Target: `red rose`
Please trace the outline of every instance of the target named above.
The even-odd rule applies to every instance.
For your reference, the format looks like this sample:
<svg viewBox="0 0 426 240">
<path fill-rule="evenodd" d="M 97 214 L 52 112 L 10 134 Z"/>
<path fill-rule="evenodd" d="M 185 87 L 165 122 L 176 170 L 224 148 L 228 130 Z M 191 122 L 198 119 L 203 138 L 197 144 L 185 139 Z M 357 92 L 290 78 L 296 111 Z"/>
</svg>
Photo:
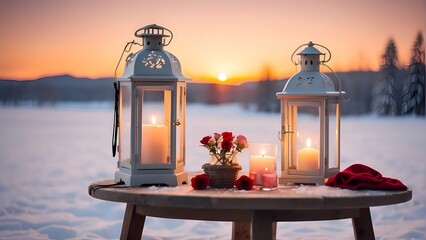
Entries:
<svg viewBox="0 0 426 240">
<path fill-rule="evenodd" d="M 254 182 L 252 179 L 245 175 L 242 175 L 235 183 L 236 188 L 239 190 L 251 190 L 253 188 Z"/>
<path fill-rule="evenodd" d="M 207 145 L 208 141 L 210 140 L 211 136 L 205 136 L 205 138 L 204 136 L 200 142 L 201 144 L 206 145 Z"/>
<path fill-rule="evenodd" d="M 225 150 L 226 151 L 230 151 L 232 149 L 233 145 L 233 144 L 232 140 L 226 139 L 224 139 L 221 144 L 221 148 Z"/>
<path fill-rule="evenodd" d="M 210 185 L 210 181 L 209 177 L 205 174 L 199 174 L 201 175 L 197 175 L 191 179 L 191 186 L 192 186 L 194 190 L 204 190 Z"/>
<path fill-rule="evenodd" d="M 223 132 L 222 135 L 223 139 L 226 140 L 231 140 L 231 142 L 234 137 L 232 133 L 233 132 Z"/>
</svg>

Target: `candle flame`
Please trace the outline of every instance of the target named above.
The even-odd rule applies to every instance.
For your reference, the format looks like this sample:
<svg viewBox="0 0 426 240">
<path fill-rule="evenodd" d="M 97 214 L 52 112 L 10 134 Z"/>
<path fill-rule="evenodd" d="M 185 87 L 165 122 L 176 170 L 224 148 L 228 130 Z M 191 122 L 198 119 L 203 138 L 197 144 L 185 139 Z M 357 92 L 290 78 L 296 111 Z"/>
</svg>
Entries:
<svg viewBox="0 0 426 240">
<path fill-rule="evenodd" d="M 261 154 L 263 158 L 264 157 L 266 153 L 265 150 L 261 150 Z"/>
<path fill-rule="evenodd" d="M 311 139 L 309 138 L 307 138 L 306 142 L 306 146 L 309 147 L 311 147 Z"/>
<path fill-rule="evenodd" d="M 156 117 L 154 116 L 152 116 L 152 117 L 151 121 L 152 119 L 152 124 L 155 125 L 156 123 Z"/>
</svg>

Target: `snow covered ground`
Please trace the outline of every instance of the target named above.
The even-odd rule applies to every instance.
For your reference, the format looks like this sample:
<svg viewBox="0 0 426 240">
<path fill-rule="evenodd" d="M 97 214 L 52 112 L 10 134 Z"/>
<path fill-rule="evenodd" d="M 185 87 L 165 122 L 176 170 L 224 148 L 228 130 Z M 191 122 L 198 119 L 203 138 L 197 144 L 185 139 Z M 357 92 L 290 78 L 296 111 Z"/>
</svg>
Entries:
<svg viewBox="0 0 426 240">
<path fill-rule="evenodd" d="M 85 107 L 74 106 L 45 108 L 0 108 L 0 239 L 117 239 L 120 232 L 124 210 L 124 204 L 107 202 L 91 198 L 87 193 L 87 187 L 90 183 L 101 179 L 112 178 L 115 171 L 116 161 L 111 155 L 112 109 L 104 105 Z M 372 217 L 377 239 L 426 239 L 426 189 L 425 184 L 426 162 L 426 120 L 412 117 L 400 118 L 381 118 L 374 116 L 342 117 L 342 140 L 341 144 L 342 170 L 354 163 L 363 163 L 379 171 L 385 176 L 397 178 L 413 189 L 413 199 L 406 203 L 390 206 L 372 208 Z M 251 143 L 278 143 L 277 136 L 280 119 L 280 114 L 261 114 L 244 110 L 236 105 L 210 106 L 204 105 L 189 105 L 187 111 L 187 171 L 200 171 L 200 166 L 208 160 L 205 149 L 198 146 L 201 137 L 212 132 L 231 131 L 246 135 Z M 143 239 L 230 239 L 231 223 L 161 219 L 148 217 Z M 346 220 L 290 223 L 278 223 L 277 239 L 354 239 L 350 220 Z M 246 153 L 239 156 L 239 162 L 243 164 L 244 169 L 248 170 L 248 158 Z"/>
</svg>

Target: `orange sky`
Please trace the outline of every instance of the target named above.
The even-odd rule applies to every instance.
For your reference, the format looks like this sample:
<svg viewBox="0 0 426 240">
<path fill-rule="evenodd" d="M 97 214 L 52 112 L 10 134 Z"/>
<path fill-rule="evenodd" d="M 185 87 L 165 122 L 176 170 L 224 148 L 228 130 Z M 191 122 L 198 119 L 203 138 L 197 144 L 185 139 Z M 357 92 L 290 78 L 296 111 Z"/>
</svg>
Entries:
<svg viewBox="0 0 426 240">
<path fill-rule="evenodd" d="M 298 46 L 311 40 L 326 46 L 332 51 L 332 58 L 329 64 L 335 71 L 366 70 L 378 70 L 381 56 L 390 37 L 393 37 L 397 45 L 401 65 L 408 64 L 411 55 L 410 51 L 418 31 L 426 32 L 426 0 L 359 0 L 355 1 L 327 0 L 322 1 L 314 0 L 297 1 L 279 0 L 219 0 L 211 1 L 189 0 L 124 1 L 110 0 L 75 0 L 71 1 L 59 0 L 1 0 L 0 5 L 0 78 L 11 79 L 31 79 L 43 76 L 62 74 L 69 74 L 80 77 L 97 77 L 113 76 L 116 63 L 126 42 L 133 40 L 133 32 L 143 26 L 154 23 L 171 29 L 175 37 L 172 42 L 166 49 L 180 58 L 184 74 L 195 80 L 217 80 L 217 75 L 222 72 L 228 75 L 228 82 L 246 80 L 256 80 L 263 77 L 266 68 L 270 69 L 273 78 L 289 77 L 295 73 L 295 68 L 290 59 L 291 54 Z"/>
</svg>

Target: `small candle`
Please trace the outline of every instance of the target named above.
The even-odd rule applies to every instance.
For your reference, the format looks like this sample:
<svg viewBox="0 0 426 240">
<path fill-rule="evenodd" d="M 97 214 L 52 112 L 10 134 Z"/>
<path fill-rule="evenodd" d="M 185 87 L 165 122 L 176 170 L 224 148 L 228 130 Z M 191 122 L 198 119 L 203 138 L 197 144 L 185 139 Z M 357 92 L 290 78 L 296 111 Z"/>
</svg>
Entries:
<svg viewBox="0 0 426 240">
<path fill-rule="evenodd" d="M 262 189 L 267 191 L 272 190 L 278 189 L 277 188 L 277 175 L 273 173 L 269 173 L 271 174 L 263 174 L 262 177 Z"/>
<path fill-rule="evenodd" d="M 276 171 L 276 144 L 252 144 L 250 147 L 250 152 L 249 161 L 250 167 L 249 174 L 253 175 L 254 185 L 262 185 L 262 174 L 275 173 Z"/>
<path fill-rule="evenodd" d="M 273 156 L 266 156 L 260 155 L 256 156 L 250 156 L 250 172 L 254 172 L 259 176 L 255 178 L 254 183 L 256 185 L 262 185 L 262 174 L 269 173 L 274 173 L 275 171 L 275 164 L 276 158 Z"/>
<path fill-rule="evenodd" d="M 141 146 L 142 150 L 141 157 L 141 164 L 163 164 L 167 163 L 167 129 L 165 125 L 156 124 L 155 115 L 152 118 L 152 124 L 146 124 L 142 125 L 142 139 Z"/>
<path fill-rule="evenodd" d="M 311 146 L 311 140 L 309 137 L 306 141 L 306 147 L 298 151 L 298 170 L 307 171 L 317 171 L 319 168 L 318 163 L 319 155 L 319 151 L 312 147 Z"/>
</svg>

